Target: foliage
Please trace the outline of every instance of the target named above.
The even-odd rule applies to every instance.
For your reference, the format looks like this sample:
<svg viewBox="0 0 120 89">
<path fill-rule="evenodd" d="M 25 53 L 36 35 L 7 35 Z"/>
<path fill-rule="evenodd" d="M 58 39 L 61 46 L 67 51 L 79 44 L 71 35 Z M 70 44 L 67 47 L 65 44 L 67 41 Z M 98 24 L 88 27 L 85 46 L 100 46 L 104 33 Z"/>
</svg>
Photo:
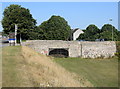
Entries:
<svg viewBox="0 0 120 89">
<path fill-rule="evenodd" d="M 118 33 L 117 29 L 113 26 L 109 24 L 106 24 L 102 27 L 100 35 L 100 39 L 111 40 L 112 40 L 112 29 L 113 31 L 113 39 L 114 41 L 118 40 Z"/>
<path fill-rule="evenodd" d="M 107 41 L 108 41 L 112 40 L 112 30 L 113 32 L 113 40 L 115 41 L 116 41 L 120 40 L 119 36 L 120 38 L 120 33 L 115 27 L 110 24 L 105 24 L 101 29 L 100 31 L 95 25 L 89 25 L 86 29 L 86 30 L 82 35 L 81 33 L 77 40 L 82 40 L 95 41 L 97 39 L 103 39 Z"/>
<path fill-rule="evenodd" d="M 27 9 L 23 7 L 19 6 L 21 5 L 15 5 L 13 4 L 8 7 L 6 8 L 5 9 L 3 13 L 4 16 L 2 20 L 2 25 L 4 29 L 3 31 L 7 34 L 9 34 L 9 32 L 14 32 L 15 26 L 16 23 L 18 26 L 18 34 L 21 32 L 23 36 L 23 39 L 28 39 L 28 34 L 25 33 L 29 32 L 29 29 L 34 29 L 35 28 L 36 20 L 34 19 L 33 18 L 31 14 L 30 13 L 29 9 Z"/>
<path fill-rule="evenodd" d="M 38 27 L 40 35 L 39 34 L 39 39 L 50 40 L 68 40 L 70 33 L 71 29 L 70 31 L 70 27 L 65 19 L 59 16 L 55 16 L 53 15 L 49 20 L 45 21 Z"/>
<path fill-rule="evenodd" d="M 90 25 L 86 28 L 86 29 L 83 34 L 79 34 L 81 35 L 77 38 L 77 40 L 81 39 L 84 40 L 82 39 L 87 40 L 94 40 L 98 38 L 100 31 L 97 26 L 96 26 L 92 24 Z"/>
<path fill-rule="evenodd" d="M 120 31 L 118 31 L 118 39 L 120 42 Z"/>
<path fill-rule="evenodd" d="M 19 5 L 15 5 L 13 4 L 7 7 L 6 7 L 3 13 L 2 25 L 4 29 L 3 31 L 4 31 L 3 33 L 8 35 L 10 31 L 11 32 L 14 32 L 15 30 L 15 24 L 19 25 L 18 26 L 18 30 L 17 32 L 18 36 L 17 37 L 21 35 L 22 39 L 25 40 L 29 40 L 27 39 L 34 40 L 38 39 L 41 40 L 69 40 L 71 39 L 71 35 L 72 33 L 69 26 L 67 21 L 62 17 L 53 15 L 49 20 L 45 21 L 40 25 L 37 28 L 36 25 L 36 21 L 32 16 L 30 13 L 29 9 L 24 8 Z M 113 40 L 116 41 L 120 40 L 120 31 L 119 31 L 113 26 L 109 24 L 105 24 L 101 29 L 101 30 L 96 26 L 94 24 L 90 24 L 86 29 L 83 34 L 79 34 L 81 35 L 76 39 L 78 40 L 82 40 L 95 41 L 97 39 L 104 39 L 108 41 L 108 40 L 112 40 L 112 29 L 113 31 Z"/>
</svg>

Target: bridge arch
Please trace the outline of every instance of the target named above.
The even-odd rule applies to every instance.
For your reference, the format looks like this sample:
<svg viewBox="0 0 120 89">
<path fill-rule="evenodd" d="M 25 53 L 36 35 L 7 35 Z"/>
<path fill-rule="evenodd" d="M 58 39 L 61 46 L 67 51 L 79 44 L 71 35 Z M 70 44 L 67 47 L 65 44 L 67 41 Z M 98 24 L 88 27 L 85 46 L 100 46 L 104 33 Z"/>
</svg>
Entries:
<svg viewBox="0 0 120 89">
<path fill-rule="evenodd" d="M 49 55 L 57 57 L 69 57 L 69 53 L 68 48 L 49 48 Z"/>
</svg>

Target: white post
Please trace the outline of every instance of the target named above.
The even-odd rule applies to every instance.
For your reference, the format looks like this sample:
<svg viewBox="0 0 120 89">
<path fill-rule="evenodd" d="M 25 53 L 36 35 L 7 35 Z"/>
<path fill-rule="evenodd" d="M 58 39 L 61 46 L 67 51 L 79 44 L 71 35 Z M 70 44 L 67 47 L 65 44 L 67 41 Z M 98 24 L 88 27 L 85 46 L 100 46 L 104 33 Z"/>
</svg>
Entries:
<svg viewBox="0 0 120 89">
<path fill-rule="evenodd" d="M 21 33 L 20 35 L 20 44 L 22 44 Z"/>
<path fill-rule="evenodd" d="M 17 42 L 17 37 L 16 39 L 17 34 L 17 30 L 18 28 L 16 23 L 15 26 L 15 45 Z"/>
</svg>

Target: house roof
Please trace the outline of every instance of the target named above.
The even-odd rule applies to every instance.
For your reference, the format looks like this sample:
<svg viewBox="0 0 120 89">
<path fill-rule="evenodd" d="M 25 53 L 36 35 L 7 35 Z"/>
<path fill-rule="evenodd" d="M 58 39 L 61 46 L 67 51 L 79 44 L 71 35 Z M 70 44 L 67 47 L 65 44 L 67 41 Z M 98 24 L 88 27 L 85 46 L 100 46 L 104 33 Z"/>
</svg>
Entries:
<svg viewBox="0 0 120 89">
<path fill-rule="evenodd" d="M 74 29 L 73 28 L 73 33 L 77 31 L 78 30 L 80 29 L 78 28 Z"/>
</svg>

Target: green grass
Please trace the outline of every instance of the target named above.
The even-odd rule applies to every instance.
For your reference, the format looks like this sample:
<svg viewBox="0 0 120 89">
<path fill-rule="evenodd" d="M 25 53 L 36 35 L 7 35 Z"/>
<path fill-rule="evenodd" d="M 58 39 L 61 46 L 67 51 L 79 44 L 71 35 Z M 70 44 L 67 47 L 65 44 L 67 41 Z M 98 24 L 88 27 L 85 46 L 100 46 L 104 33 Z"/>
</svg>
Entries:
<svg viewBox="0 0 120 89">
<path fill-rule="evenodd" d="M 118 86 L 118 60 L 117 58 L 107 59 L 91 59 L 73 58 L 55 58 L 54 61 L 61 65 L 71 72 L 73 72 L 81 76 L 81 75 L 88 79 L 89 81 L 97 87 L 114 87 Z M 8 47 L 4 47 L 2 52 L 2 76 L 3 74 L 2 79 L 3 77 L 2 86 L 6 87 L 21 86 L 22 86 L 25 79 L 22 79 L 22 73 L 21 66 L 23 66 L 25 62 L 23 59 L 23 57 L 21 55 L 21 47 L 19 46 L 12 46 Z M 20 71 L 21 73 L 19 73 Z"/>
<path fill-rule="evenodd" d="M 22 40 L 22 42 L 26 42 L 26 40 Z"/>
<path fill-rule="evenodd" d="M 119 60 L 118 59 L 119 65 L 118 64 L 119 67 L 117 68 L 120 68 L 120 41 L 117 41 L 116 44 L 117 51 L 117 55 Z M 119 86 L 120 84 L 120 78 L 119 80 Z M 118 73 L 119 75 L 120 73 L 120 72 Z"/>
<path fill-rule="evenodd" d="M 2 86 L 2 48 L 0 48 L 0 89 Z"/>
<path fill-rule="evenodd" d="M 21 86 L 22 85 L 22 81 L 20 80 L 22 80 L 20 75 L 18 75 L 19 73 L 18 65 L 19 67 L 18 62 L 20 62 L 21 58 L 20 56 L 21 48 L 20 46 L 11 46 L 3 48 L 2 55 L 2 67 L 3 65 L 2 70 L 2 78 L 3 82 L 2 80 L 2 86 L 6 87 L 10 86 L 9 87 Z"/>
<path fill-rule="evenodd" d="M 73 72 L 81 76 L 81 75 L 88 79 L 95 87 L 117 87 L 118 85 L 118 60 L 117 58 L 107 59 L 90 59 L 74 58 L 55 58 L 54 61 L 61 65 L 71 72 Z"/>
</svg>

